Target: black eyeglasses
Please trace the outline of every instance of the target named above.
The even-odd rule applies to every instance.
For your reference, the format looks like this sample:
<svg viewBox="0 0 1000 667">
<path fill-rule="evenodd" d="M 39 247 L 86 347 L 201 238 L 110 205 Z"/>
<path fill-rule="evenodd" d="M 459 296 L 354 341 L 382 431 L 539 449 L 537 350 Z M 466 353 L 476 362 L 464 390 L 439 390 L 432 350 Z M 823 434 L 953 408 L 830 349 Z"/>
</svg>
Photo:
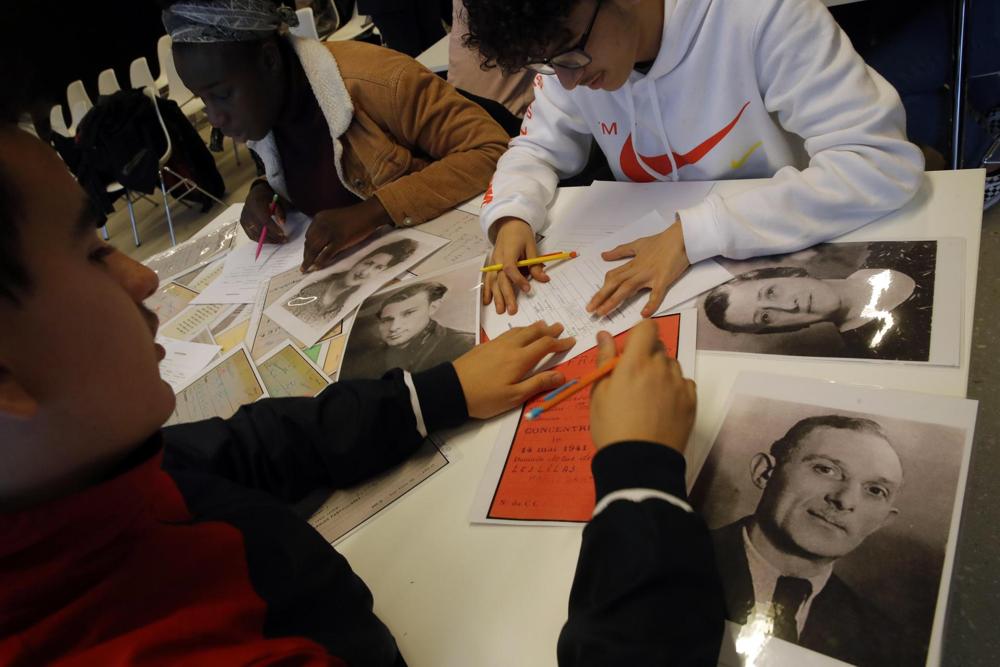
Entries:
<svg viewBox="0 0 1000 667">
<path fill-rule="evenodd" d="M 567 50 L 547 58 L 533 59 L 526 63 L 527 68 L 545 75 L 552 75 L 556 73 L 555 67 L 573 70 L 583 68 L 592 62 L 592 57 L 584 50 L 598 15 L 602 0 L 597 0 L 594 12 L 587 28 L 576 45 Z"/>
</svg>

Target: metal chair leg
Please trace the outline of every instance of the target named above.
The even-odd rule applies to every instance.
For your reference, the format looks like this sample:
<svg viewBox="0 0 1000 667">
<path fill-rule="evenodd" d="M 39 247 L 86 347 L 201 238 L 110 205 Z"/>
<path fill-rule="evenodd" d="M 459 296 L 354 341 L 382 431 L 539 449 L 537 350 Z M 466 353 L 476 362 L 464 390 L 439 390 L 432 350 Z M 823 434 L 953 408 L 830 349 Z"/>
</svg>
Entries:
<svg viewBox="0 0 1000 667">
<path fill-rule="evenodd" d="M 161 192 L 163 199 L 171 244 L 172 246 L 176 246 L 176 241 L 172 222 L 172 218 L 167 196 L 167 191 L 163 176 L 163 171 L 162 169 L 158 171 L 160 183 Z"/>
<path fill-rule="evenodd" d="M 241 166 L 241 163 L 238 150 L 236 139 L 232 140 L 233 148 L 234 155 L 237 166 Z"/>
<path fill-rule="evenodd" d="M 965 134 L 964 120 L 966 89 L 966 30 L 970 0 L 955 0 L 955 37 L 954 58 L 955 62 L 952 140 L 952 156 L 951 163 L 952 169 L 960 169 L 963 165 L 963 154 Z"/>
<path fill-rule="evenodd" d="M 130 191 L 127 189 L 125 190 L 127 206 L 134 238 L 135 246 L 138 247 L 142 244 L 138 233 L 132 199 Z"/>
</svg>

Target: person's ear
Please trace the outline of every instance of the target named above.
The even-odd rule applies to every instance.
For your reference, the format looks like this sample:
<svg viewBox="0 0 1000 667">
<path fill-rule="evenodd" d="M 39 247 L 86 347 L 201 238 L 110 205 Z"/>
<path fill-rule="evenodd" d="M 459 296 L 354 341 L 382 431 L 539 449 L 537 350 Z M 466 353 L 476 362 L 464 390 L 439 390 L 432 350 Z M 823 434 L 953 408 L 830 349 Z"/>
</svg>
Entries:
<svg viewBox="0 0 1000 667">
<path fill-rule="evenodd" d="M 880 525 L 879 529 L 883 528 L 891 524 L 895 521 L 899 514 L 899 508 L 892 507 L 889 512 Z"/>
<path fill-rule="evenodd" d="M 751 478 L 755 486 L 762 490 L 765 488 L 771 477 L 776 466 L 775 458 L 769 454 L 763 452 L 759 452 L 752 457 L 750 469 Z"/>
<path fill-rule="evenodd" d="M 264 70 L 268 73 L 274 75 L 281 71 L 282 65 L 282 56 L 276 40 L 270 39 L 263 42 L 260 48 L 260 62 Z"/>
<path fill-rule="evenodd" d="M 0 366 L 0 415 L 21 419 L 28 419 L 35 415 L 38 409 L 38 403 L 18 381 L 8 368 Z"/>
<path fill-rule="evenodd" d="M 437 299 L 429 303 L 429 313 L 432 317 L 439 309 L 442 303 L 442 299 Z"/>
</svg>

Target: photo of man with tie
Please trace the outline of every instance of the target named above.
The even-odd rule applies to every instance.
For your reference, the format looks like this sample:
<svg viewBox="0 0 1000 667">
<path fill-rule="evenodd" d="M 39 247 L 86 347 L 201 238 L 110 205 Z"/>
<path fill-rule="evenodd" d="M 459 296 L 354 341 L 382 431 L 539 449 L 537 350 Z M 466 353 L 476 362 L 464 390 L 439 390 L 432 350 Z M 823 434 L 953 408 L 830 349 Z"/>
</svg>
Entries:
<svg viewBox="0 0 1000 667">
<path fill-rule="evenodd" d="M 730 620 L 738 623 L 769 627 L 772 635 L 845 661 L 857 664 L 901 664 L 896 625 L 833 572 L 836 561 L 854 551 L 867 537 L 892 522 L 900 511 L 894 505 L 904 481 L 903 463 L 880 425 L 873 420 L 829 414 L 801 419 L 766 451 L 754 454 L 750 463 L 751 481 L 761 492 L 755 513 L 712 531 Z"/>
</svg>

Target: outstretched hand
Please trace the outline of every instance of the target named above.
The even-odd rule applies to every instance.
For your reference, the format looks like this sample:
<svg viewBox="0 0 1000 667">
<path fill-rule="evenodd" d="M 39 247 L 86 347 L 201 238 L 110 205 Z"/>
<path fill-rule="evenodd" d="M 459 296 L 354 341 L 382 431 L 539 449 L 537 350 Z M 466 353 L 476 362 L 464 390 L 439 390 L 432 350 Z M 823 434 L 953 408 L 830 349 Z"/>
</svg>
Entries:
<svg viewBox="0 0 1000 667">
<path fill-rule="evenodd" d="M 548 354 L 566 352 L 576 343 L 574 338 L 559 338 L 564 329 L 561 324 L 548 325 L 540 321 L 526 327 L 513 328 L 490 342 L 477 346 L 457 359 L 453 363 L 465 396 L 468 412 L 471 417 L 486 419 L 521 405 L 539 393 L 556 388 L 565 382 L 565 377 L 561 372 L 549 370 L 529 375 L 532 369 Z"/>
<path fill-rule="evenodd" d="M 591 299 L 586 308 L 587 312 L 606 316 L 639 290 L 645 288 L 651 289 L 650 297 L 642 312 L 643 317 L 651 317 L 658 309 L 670 287 L 690 265 L 685 249 L 682 227 L 678 220 L 661 233 L 624 244 L 602 254 L 603 260 L 612 261 L 632 257 L 632 261 L 607 273 L 602 287 Z"/>
</svg>

